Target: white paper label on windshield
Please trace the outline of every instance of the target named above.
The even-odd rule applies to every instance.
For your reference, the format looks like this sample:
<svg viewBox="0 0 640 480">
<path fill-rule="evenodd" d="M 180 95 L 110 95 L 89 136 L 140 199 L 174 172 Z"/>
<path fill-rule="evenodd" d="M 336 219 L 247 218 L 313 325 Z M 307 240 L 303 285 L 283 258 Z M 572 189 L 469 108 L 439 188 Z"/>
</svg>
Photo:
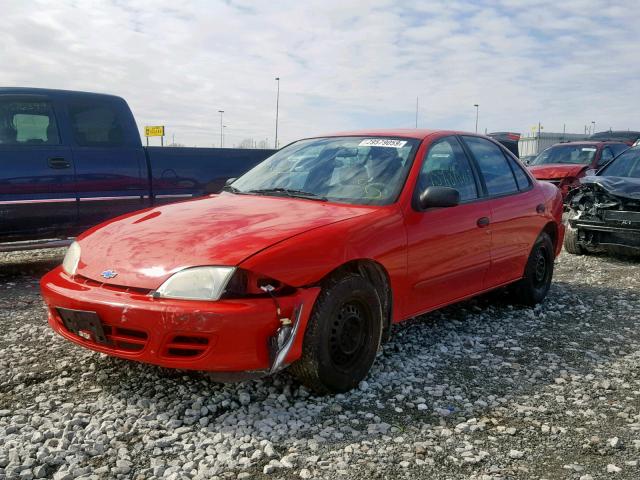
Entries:
<svg viewBox="0 0 640 480">
<path fill-rule="evenodd" d="M 360 142 L 358 146 L 367 147 L 382 147 L 397 148 L 401 148 L 406 145 L 407 141 L 396 140 L 394 139 L 389 139 L 373 138 L 371 139 L 365 139 Z"/>
<path fill-rule="evenodd" d="M 598 149 L 590 147 L 586 147 L 581 149 L 583 151 L 594 152 Z"/>
</svg>

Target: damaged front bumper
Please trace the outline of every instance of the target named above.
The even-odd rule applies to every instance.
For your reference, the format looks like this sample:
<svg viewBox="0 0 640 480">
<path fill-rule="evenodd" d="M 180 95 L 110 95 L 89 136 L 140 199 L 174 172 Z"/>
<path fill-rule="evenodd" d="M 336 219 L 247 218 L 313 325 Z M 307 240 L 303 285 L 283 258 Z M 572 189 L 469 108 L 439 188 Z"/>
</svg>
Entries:
<svg viewBox="0 0 640 480">
<path fill-rule="evenodd" d="M 153 298 L 144 292 L 100 284 L 77 276 L 72 279 L 58 267 L 41 279 L 41 290 L 48 307 L 48 320 L 51 327 L 63 337 L 84 347 L 113 356 L 158 365 L 163 367 L 214 372 L 222 379 L 234 379 L 264 375 L 282 369 L 300 357 L 305 328 L 314 303 L 320 291 L 319 287 L 301 288 L 292 293 L 277 298 L 283 316 L 292 319 L 290 330 L 284 331 L 273 300 L 267 296 L 224 300 L 212 302 Z M 273 342 L 278 333 L 282 342 Z"/>
<path fill-rule="evenodd" d="M 601 179 L 587 180 L 569 199 L 569 228 L 575 232 L 577 244 L 592 249 L 605 248 L 611 246 L 622 247 L 631 253 L 640 252 L 640 200 L 621 195 L 612 194 L 608 183 Z"/>
</svg>

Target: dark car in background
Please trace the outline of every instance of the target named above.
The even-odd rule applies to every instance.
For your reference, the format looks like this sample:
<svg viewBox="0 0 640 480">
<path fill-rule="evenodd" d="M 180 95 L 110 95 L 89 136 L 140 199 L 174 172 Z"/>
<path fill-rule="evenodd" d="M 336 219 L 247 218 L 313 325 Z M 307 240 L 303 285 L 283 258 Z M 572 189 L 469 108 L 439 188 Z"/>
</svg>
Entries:
<svg viewBox="0 0 640 480">
<path fill-rule="evenodd" d="M 623 151 L 629 148 L 629 144 L 617 141 L 582 141 L 580 142 L 564 142 L 553 145 L 542 152 L 527 165 L 529 169 L 536 179 L 548 181 L 557 186 L 565 197 L 570 190 L 579 184 L 579 179 L 585 176 L 587 169 L 597 169 L 605 165 Z"/>
<path fill-rule="evenodd" d="M 107 219 L 142 208 L 218 192 L 228 178 L 238 177 L 274 152 L 270 150 L 206 148 L 143 147 L 136 122 L 125 100 L 117 96 L 82 92 L 26 88 L 0 88 L 0 251 L 58 245 L 65 242 L 51 240 L 71 237 Z"/>
<path fill-rule="evenodd" d="M 588 137 L 588 140 L 595 141 L 618 141 L 626 143 L 629 145 L 632 145 L 640 140 L 640 132 L 627 130 L 625 131 L 621 130 L 621 131 L 608 130 L 608 131 L 597 132 Z"/>
<path fill-rule="evenodd" d="M 580 255 L 597 249 L 624 254 L 640 254 L 640 147 L 634 147 L 624 152 L 594 175 L 583 177 L 579 186 L 568 195 L 568 223 L 566 231 L 564 245 L 567 252 Z"/>
</svg>

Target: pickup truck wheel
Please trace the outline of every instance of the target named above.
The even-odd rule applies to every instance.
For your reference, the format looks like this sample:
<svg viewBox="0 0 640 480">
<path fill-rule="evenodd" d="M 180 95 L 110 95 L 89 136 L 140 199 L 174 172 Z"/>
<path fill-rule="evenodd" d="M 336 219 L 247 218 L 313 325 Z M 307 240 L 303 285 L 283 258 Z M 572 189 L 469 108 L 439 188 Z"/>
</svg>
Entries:
<svg viewBox="0 0 640 480">
<path fill-rule="evenodd" d="M 381 303 L 374 287 L 364 278 L 354 273 L 342 277 L 329 280 L 322 290 L 315 304 L 306 328 L 301 358 L 290 367 L 290 371 L 306 386 L 320 394 L 345 392 L 357 386 L 367 375 L 373 363 L 380 344 L 382 333 L 382 310 Z"/>
<path fill-rule="evenodd" d="M 565 250 L 569 253 L 576 255 L 582 255 L 586 253 L 586 250 L 578 242 L 578 229 L 574 228 L 573 229 L 568 223 L 565 230 L 564 245 Z"/>
<path fill-rule="evenodd" d="M 553 274 L 554 264 L 554 247 L 549 235 L 543 232 L 536 241 L 532 249 L 525 268 L 524 277 L 514 285 L 513 292 L 517 303 L 529 306 L 533 306 L 541 302 L 545 297 L 550 287 Z"/>
</svg>

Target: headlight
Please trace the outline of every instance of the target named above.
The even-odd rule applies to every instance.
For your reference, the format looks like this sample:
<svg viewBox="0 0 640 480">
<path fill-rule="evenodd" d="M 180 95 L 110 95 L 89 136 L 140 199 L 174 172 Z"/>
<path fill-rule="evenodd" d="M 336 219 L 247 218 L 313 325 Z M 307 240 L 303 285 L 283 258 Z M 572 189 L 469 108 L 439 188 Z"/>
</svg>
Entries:
<svg viewBox="0 0 640 480">
<path fill-rule="evenodd" d="M 74 241 L 69 247 L 62 263 L 62 268 L 67 274 L 71 276 L 75 275 L 78 265 L 80 259 L 81 249 L 78 243 Z"/>
<path fill-rule="evenodd" d="M 154 293 L 155 297 L 197 300 L 218 300 L 222 294 L 235 269 L 234 267 L 195 267 L 182 270 L 174 274 L 161 285 Z"/>
</svg>

